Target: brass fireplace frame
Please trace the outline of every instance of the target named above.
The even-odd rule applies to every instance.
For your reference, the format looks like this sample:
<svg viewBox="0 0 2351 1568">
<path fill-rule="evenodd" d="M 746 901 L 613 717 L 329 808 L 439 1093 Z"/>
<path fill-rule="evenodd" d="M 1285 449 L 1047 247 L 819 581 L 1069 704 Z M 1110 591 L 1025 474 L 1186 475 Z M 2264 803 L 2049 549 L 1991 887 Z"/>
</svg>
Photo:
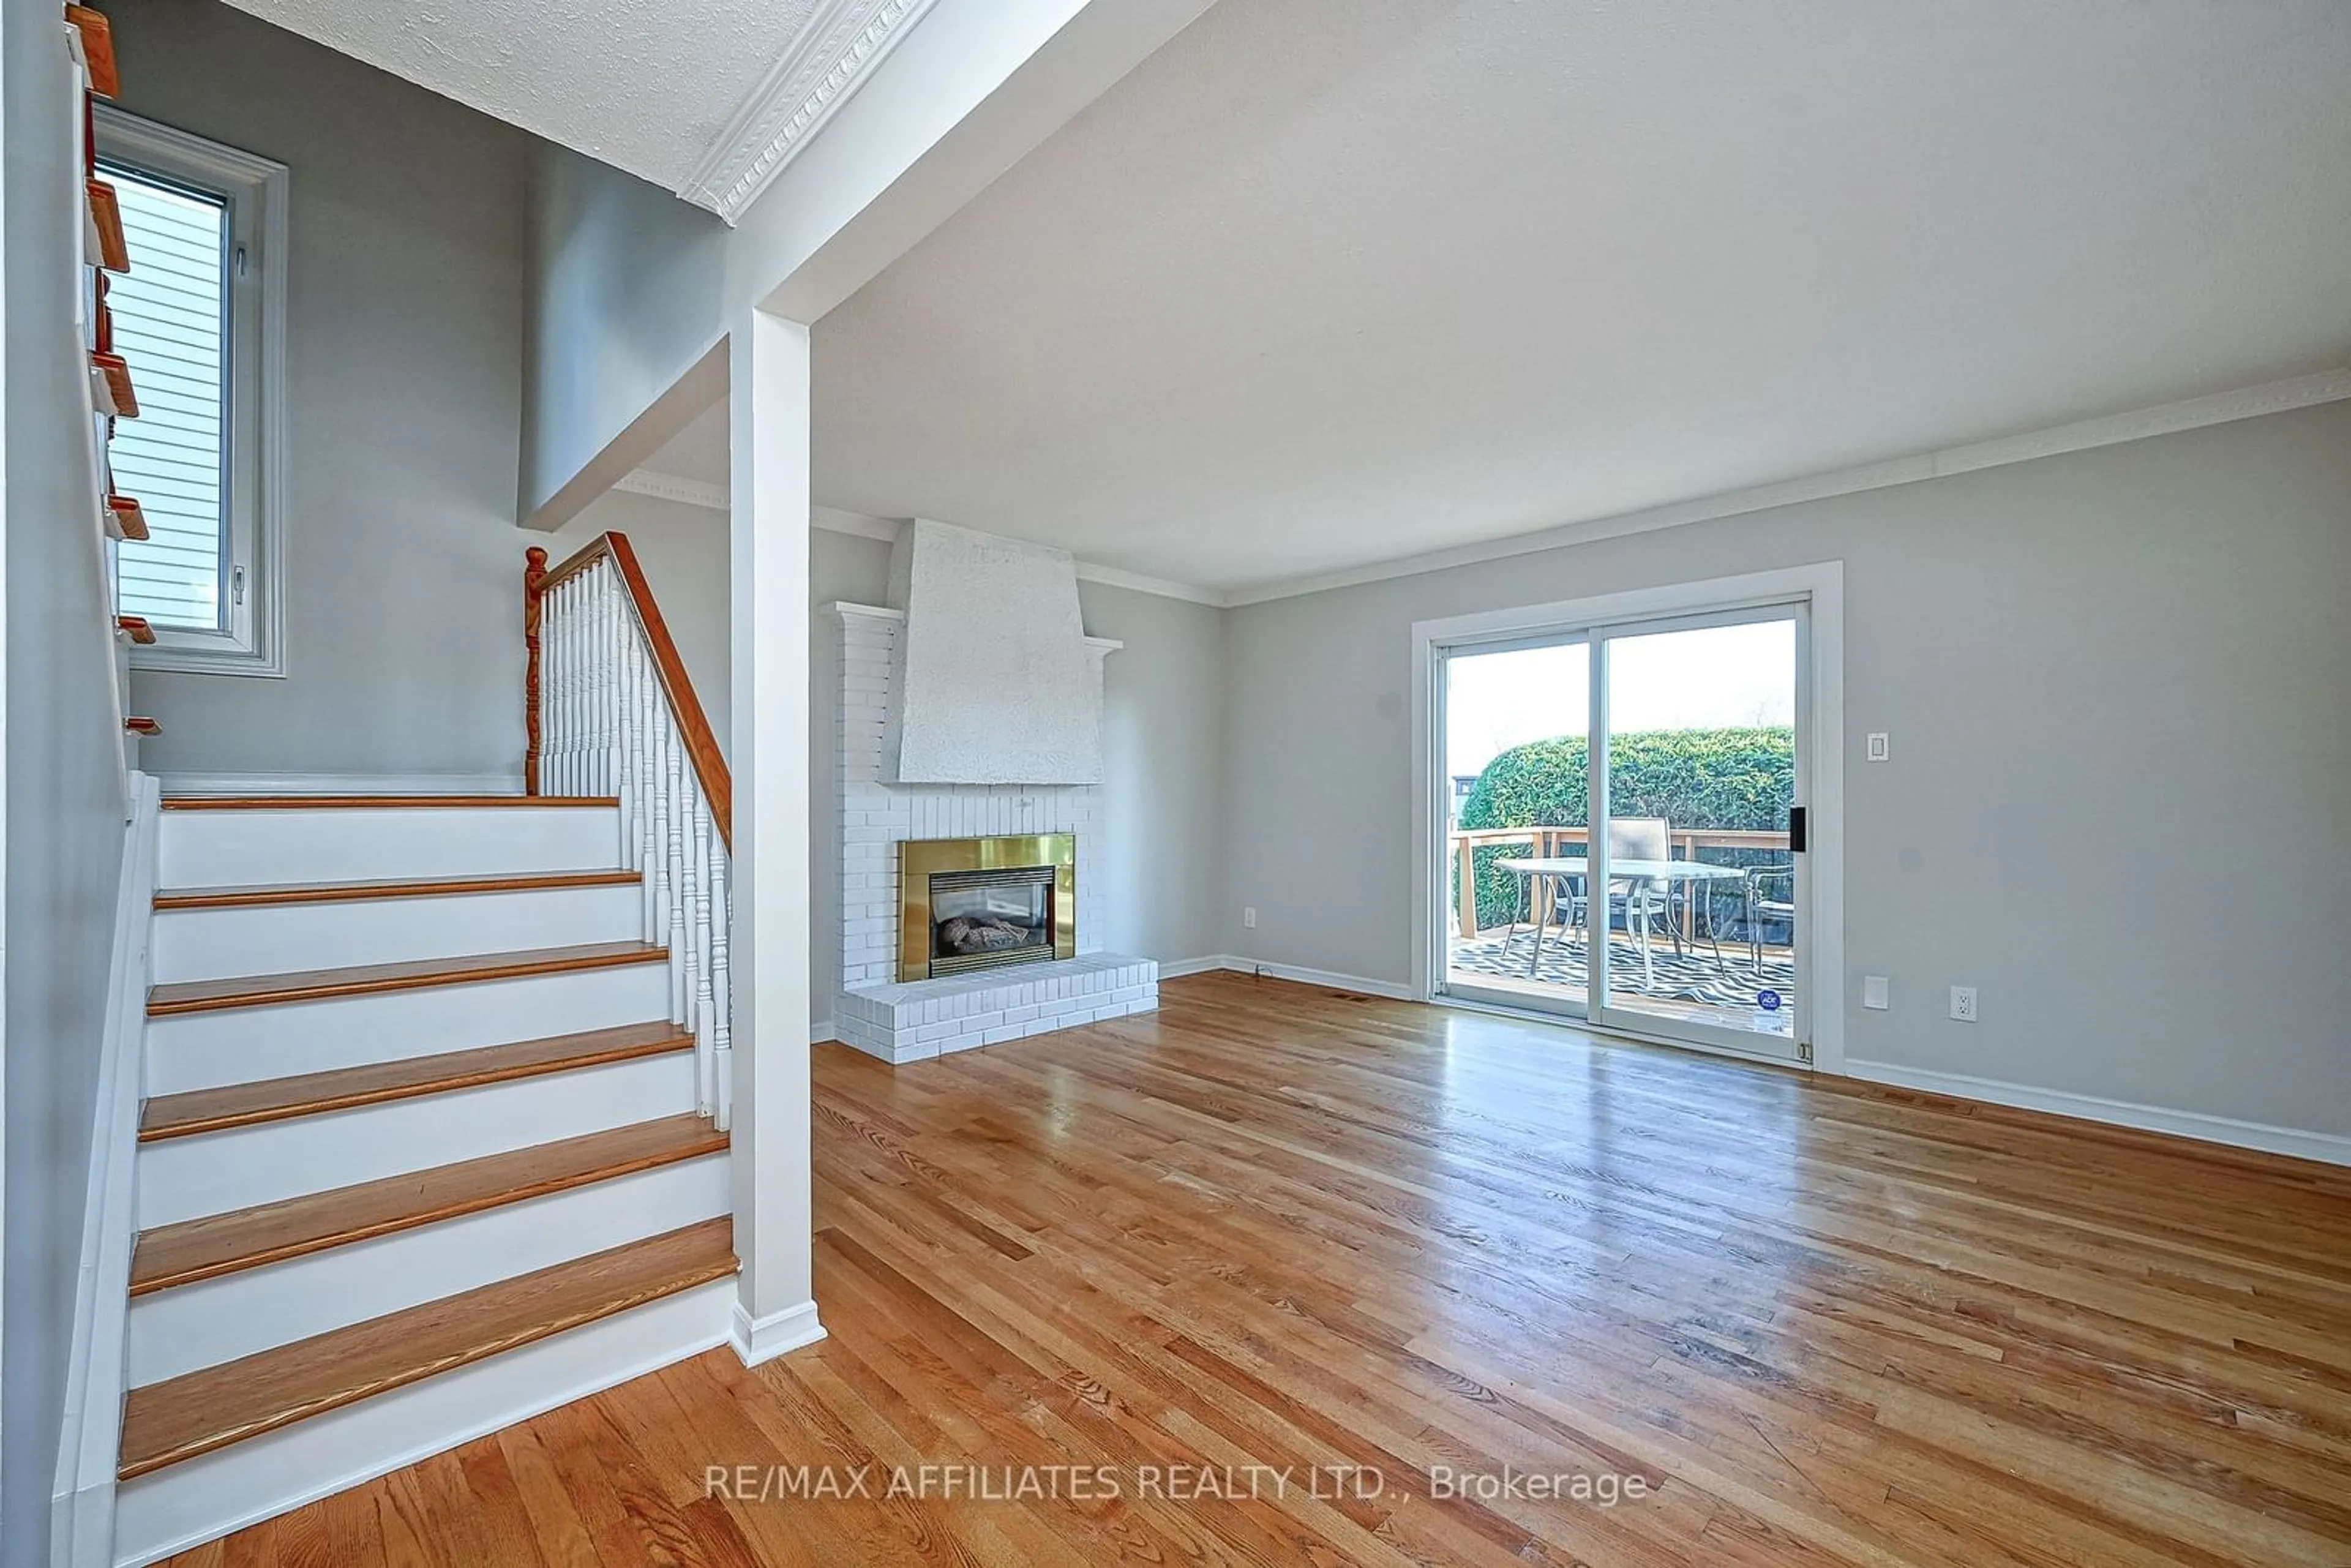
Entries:
<svg viewBox="0 0 2351 1568">
<path fill-rule="evenodd" d="M 900 921 L 898 977 L 902 983 L 929 979 L 934 931 L 929 880 L 934 873 L 1049 867 L 1053 869 L 1053 959 L 1070 958 L 1077 953 L 1076 835 L 1063 833 L 899 841 Z"/>
</svg>

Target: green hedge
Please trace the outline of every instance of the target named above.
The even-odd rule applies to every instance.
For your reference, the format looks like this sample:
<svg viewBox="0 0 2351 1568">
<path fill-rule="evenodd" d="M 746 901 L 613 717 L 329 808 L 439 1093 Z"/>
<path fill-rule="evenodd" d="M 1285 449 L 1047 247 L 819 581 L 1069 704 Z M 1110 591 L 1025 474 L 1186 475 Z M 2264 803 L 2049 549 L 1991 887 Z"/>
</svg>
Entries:
<svg viewBox="0 0 2351 1568">
<path fill-rule="evenodd" d="M 1789 727 L 1629 733 L 1611 737 L 1612 812 L 1617 817 L 1664 817 L 1678 829 L 1782 830 L 1794 796 L 1794 739 Z M 1528 743 L 1504 751 L 1489 763 L 1463 804 L 1459 826 L 1465 829 L 1586 825 L 1588 742 L 1579 735 Z M 1517 879 L 1497 868 L 1494 862 L 1527 852 L 1521 847 L 1497 845 L 1474 851 L 1480 926 L 1507 924 L 1519 891 Z M 1705 851 L 1705 858 L 1730 865 L 1783 860 L 1785 852 Z"/>
</svg>

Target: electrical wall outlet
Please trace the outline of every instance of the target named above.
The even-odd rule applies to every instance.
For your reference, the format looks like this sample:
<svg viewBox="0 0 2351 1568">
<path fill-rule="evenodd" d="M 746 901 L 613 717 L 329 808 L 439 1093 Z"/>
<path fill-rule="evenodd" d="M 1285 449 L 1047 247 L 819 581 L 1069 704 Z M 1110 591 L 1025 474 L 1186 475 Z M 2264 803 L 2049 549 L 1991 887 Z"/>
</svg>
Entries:
<svg viewBox="0 0 2351 1568">
<path fill-rule="evenodd" d="M 1978 994 L 1975 987 L 1952 986 L 1949 994 L 1949 1017 L 1955 1020 L 1973 1023 L 1978 1020 Z"/>
<path fill-rule="evenodd" d="M 1889 1008 L 1889 981 L 1886 976 L 1865 976 L 1862 1004 L 1866 1009 L 1882 1010 Z"/>
<path fill-rule="evenodd" d="M 1246 906 L 1243 913 L 1243 920 L 1244 927 L 1249 929 L 1256 929 L 1258 923 L 1257 910 L 1252 906 Z"/>
</svg>

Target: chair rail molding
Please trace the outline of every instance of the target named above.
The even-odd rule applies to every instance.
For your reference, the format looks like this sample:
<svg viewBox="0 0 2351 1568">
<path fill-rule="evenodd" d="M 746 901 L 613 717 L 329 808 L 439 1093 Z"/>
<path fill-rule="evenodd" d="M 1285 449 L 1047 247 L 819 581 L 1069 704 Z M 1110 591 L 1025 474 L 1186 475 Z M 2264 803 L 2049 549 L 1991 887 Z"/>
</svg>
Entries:
<svg viewBox="0 0 2351 1568">
<path fill-rule="evenodd" d="M 716 214 L 730 225 L 783 170 L 930 8 L 935 0 L 820 0 L 817 12 L 787 51 L 751 90 L 681 186 L 678 195 Z"/>
</svg>

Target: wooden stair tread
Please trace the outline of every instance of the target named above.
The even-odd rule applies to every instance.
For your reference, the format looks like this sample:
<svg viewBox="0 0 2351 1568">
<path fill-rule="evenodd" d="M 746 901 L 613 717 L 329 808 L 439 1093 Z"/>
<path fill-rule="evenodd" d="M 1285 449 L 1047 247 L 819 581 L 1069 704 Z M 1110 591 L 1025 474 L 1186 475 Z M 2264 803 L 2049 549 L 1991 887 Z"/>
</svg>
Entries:
<svg viewBox="0 0 2351 1568">
<path fill-rule="evenodd" d="M 143 1142 L 210 1132 L 523 1078 L 692 1048 L 694 1037 L 662 1020 L 152 1097 L 144 1104 L 139 1138 Z"/>
<path fill-rule="evenodd" d="M 673 1163 L 719 1153 L 728 1146 L 728 1135 L 691 1113 L 180 1222 L 144 1231 L 137 1238 L 129 1293 L 138 1296 L 425 1225 Z"/>
<path fill-rule="evenodd" d="M 181 888 L 158 892 L 153 904 L 159 911 L 337 902 L 517 891 L 541 891 L 639 883 L 643 873 L 621 869 L 521 874 L 483 873 L 425 879 L 378 879 L 321 883 L 271 883 Z"/>
<path fill-rule="evenodd" d="M 64 6 L 65 18 L 80 35 L 83 57 L 88 70 L 90 90 L 109 99 L 120 97 L 120 82 L 109 19 L 101 13 L 81 5 L 68 4 Z"/>
<path fill-rule="evenodd" d="M 736 1270 L 729 1219 L 721 1218 L 131 1391 L 124 1410 L 119 1474 L 126 1481 L 186 1459 L 732 1274 Z"/>
<path fill-rule="evenodd" d="M 110 493 L 106 499 L 106 509 L 113 518 L 116 530 L 123 538 L 141 541 L 150 539 L 150 530 L 140 502 L 130 497 Z"/>
<path fill-rule="evenodd" d="M 381 795 L 172 796 L 162 799 L 162 808 L 172 810 L 284 810 L 549 808 L 616 808 L 618 797 L 591 796 L 393 794 Z"/>
<path fill-rule="evenodd" d="M 215 1009 L 268 1005 L 667 961 L 667 949 L 632 940 L 196 981 L 172 982 L 150 988 L 148 1015 L 165 1016 Z"/>
<path fill-rule="evenodd" d="M 98 234 L 98 262 L 105 270 L 119 274 L 129 272 L 131 265 L 120 212 L 119 193 L 110 182 L 91 176 L 86 180 L 86 193 L 91 226 Z"/>
</svg>

